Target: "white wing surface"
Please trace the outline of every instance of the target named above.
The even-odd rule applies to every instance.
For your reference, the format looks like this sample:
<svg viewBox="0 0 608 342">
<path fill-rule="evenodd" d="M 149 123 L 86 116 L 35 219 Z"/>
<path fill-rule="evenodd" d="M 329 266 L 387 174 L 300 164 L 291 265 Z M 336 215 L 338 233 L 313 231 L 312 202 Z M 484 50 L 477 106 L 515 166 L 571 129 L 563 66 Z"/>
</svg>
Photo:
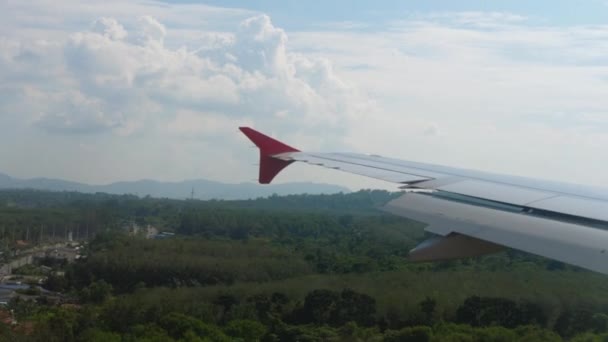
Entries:
<svg viewBox="0 0 608 342">
<path fill-rule="evenodd" d="M 385 210 L 398 215 L 408 217 L 428 224 L 426 230 L 440 236 L 424 243 L 410 251 L 410 259 L 425 261 L 474 256 L 492 252 L 504 247 L 510 247 L 561 261 L 603 273 L 608 274 L 608 190 L 599 188 L 510 176 L 368 155 L 349 153 L 314 153 L 302 152 L 246 127 L 240 129 L 260 148 L 260 183 L 269 183 L 275 175 L 292 162 L 301 162 L 396 183 L 396 187 L 407 190 L 403 196 L 387 204 Z"/>
</svg>

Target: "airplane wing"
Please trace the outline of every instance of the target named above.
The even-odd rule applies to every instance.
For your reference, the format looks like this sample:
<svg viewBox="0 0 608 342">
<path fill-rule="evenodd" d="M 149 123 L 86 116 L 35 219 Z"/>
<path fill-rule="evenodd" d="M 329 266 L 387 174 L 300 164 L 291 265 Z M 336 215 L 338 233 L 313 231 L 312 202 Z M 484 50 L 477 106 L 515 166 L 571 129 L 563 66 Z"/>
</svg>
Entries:
<svg viewBox="0 0 608 342">
<path fill-rule="evenodd" d="M 405 192 L 402 196 L 388 203 L 383 209 L 394 214 L 427 223 L 426 230 L 438 235 L 410 250 L 410 259 L 420 261 L 441 260 L 475 256 L 495 252 L 507 247 L 524 251 L 603 273 L 608 275 L 608 189 L 553 182 L 401 160 L 372 155 L 349 153 L 315 153 L 303 152 L 247 127 L 239 128 L 260 150 L 260 166 L 259 183 L 268 184 L 283 168 L 296 161 L 378 179 L 394 183 Z"/>
</svg>

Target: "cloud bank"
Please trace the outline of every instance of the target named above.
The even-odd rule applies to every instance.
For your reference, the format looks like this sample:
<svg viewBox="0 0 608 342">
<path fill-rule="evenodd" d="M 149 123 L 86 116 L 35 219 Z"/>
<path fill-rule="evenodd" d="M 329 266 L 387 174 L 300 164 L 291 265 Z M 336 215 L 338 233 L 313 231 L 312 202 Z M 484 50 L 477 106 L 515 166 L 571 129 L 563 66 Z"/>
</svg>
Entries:
<svg viewBox="0 0 608 342">
<path fill-rule="evenodd" d="M 134 133 L 134 129 L 152 129 L 144 124 L 149 121 L 171 127 L 173 132 L 180 133 L 180 120 L 198 115 L 212 120 L 249 121 L 266 127 L 279 120 L 285 121 L 281 128 L 327 126 L 339 130 L 339 122 L 355 114 L 365 99 L 358 98 L 354 90 L 336 76 L 329 61 L 287 51 L 287 33 L 273 25 L 267 15 L 257 15 L 240 22 L 233 32 L 224 33 L 224 39 L 215 39 L 211 45 L 197 46 L 196 51 L 186 47 L 172 48 L 165 45 L 168 30 L 162 23 L 150 16 L 139 16 L 128 29 L 115 18 L 101 17 L 92 23 L 89 30 L 72 33 L 63 41 L 17 41 L 5 39 L 3 44 L 12 48 L 4 51 L 2 70 L 12 72 L 13 83 L 4 85 L 10 91 L 24 94 L 18 101 L 24 106 L 22 110 L 35 126 L 53 133 L 118 133 L 123 132 Z M 197 133 L 190 126 L 184 133 Z M 27 103 L 36 103 L 32 108 L 27 108 Z M 40 62 L 48 65 L 40 69 Z M 201 133 L 208 130 L 201 126 Z"/>
<path fill-rule="evenodd" d="M 0 147 L 0 169 L 22 177 L 51 176 L 98 183 L 124 179 L 153 178 L 167 180 L 204 177 L 229 182 L 247 181 L 255 176 L 255 155 L 235 129 L 241 125 L 252 125 L 308 150 L 352 150 L 487 170 L 600 184 L 608 184 L 608 160 L 602 157 L 608 138 L 608 28 L 604 26 L 551 26 L 519 14 L 496 12 L 425 13 L 386 23 L 382 28 L 356 22 L 312 23 L 309 30 L 288 32 L 276 26 L 268 15 L 247 10 L 149 1 L 92 3 L 70 2 L 59 10 L 52 1 L 25 2 L 9 1 L 0 13 L 0 132 L 10 144 Z M 356 186 L 356 179 L 295 166 L 277 180 L 314 179 Z"/>
</svg>

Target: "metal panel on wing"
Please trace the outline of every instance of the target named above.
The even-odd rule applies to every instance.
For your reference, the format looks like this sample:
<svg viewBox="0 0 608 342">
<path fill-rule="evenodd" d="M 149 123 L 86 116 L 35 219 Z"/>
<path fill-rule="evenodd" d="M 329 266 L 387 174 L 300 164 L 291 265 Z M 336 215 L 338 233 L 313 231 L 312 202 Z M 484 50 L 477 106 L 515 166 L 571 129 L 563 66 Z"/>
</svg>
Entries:
<svg viewBox="0 0 608 342">
<path fill-rule="evenodd" d="M 556 194 L 549 192 L 514 186 L 474 180 L 465 180 L 437 187 L 440 190 L 499 202 L 523 206 L 531 202 L 537 201 L 554 196 Z"/>
<path fill-rule="evenodd" d="M 608 222 L 608 202 L 576 197 L 559 196 L 532 203 L 528 206 L 532 208 L 545 210 L 559 213 L 563 213 L 571 215 L 599 220 Z"/>
<path fill-rule="evenodd" d="M 515 186 L 528 189 L 549 192 L 568 196 L 572 195 L 592 199 L 608 201 L 608 188 L 584 186 L 579 184 L 561 183 L 551 181 L 515 176 L 505 175 L 467 169 L 402 160 L 378 156 L 373 156 L 351 153 L 329 153 L 323 155 L 328 155 L 341 156 L 357 160 L 361 163 L 366 163 L 370 161 L 384 165 L 385 167 L 411 170 L 413 174 L 439 179 L 446 177 L 464 178 L 472 180 L 482 181 L 499 184 Z"/>
<path fill-rule="evenodd" d="M 327 157 L 323 157 L 313 154 L 298 152 L 293 153 L 287 153 L 275 157 L 285 160 L 293 160 L 307 163 L 312 165 L 316 165 L 348 172 L 395 183 L 409 183 L 429 180 L 429 178 L 397 171 L 384 169 L 371 166 L 363 165 L 352 163 L 346 160 L 340 160 Z"/>
<path fill-rule="evenodd" d="M 342 161 L 345 162 L 380 169 L 387 170 L 420 176 L 420 177 L 435 178 L 445 177 L 446 174 L 426 169 L 422 169 L 396 163 L 387 162 L 386 158 L 370 155 L 339 153 L 307 153 L 307 154 L 316 156 L 316 157 Z"/>
</svg>

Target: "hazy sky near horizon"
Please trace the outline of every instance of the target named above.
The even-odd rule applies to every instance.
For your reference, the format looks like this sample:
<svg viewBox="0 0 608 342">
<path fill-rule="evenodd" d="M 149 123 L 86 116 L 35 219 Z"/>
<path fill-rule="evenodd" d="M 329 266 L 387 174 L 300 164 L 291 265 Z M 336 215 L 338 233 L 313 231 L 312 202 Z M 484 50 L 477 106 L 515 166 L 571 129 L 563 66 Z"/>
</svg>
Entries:
<svg viewBox="0 0 608 342">
<path fill-rule="evenodd" d="M 175 180 L 203 178 L 233 183 L 253 180 L 257 175 L 257 153 L 236 128 L 247 124 L 301 149 L 311 151 L 354 151 L 496 172 L 608 186 L 608 4 L 604 1 L 429 1 L 419 2 L 391 1 L 187 1 L 4 1 L 0 7 L 0 171 L 19 177 L 51 177 L 94 183 L 141 179 Z M 379 186 L 358 177 L 307 166 L 289 166 L 276 181 L 317 181 L 356 187 Z"/>
</svg>

